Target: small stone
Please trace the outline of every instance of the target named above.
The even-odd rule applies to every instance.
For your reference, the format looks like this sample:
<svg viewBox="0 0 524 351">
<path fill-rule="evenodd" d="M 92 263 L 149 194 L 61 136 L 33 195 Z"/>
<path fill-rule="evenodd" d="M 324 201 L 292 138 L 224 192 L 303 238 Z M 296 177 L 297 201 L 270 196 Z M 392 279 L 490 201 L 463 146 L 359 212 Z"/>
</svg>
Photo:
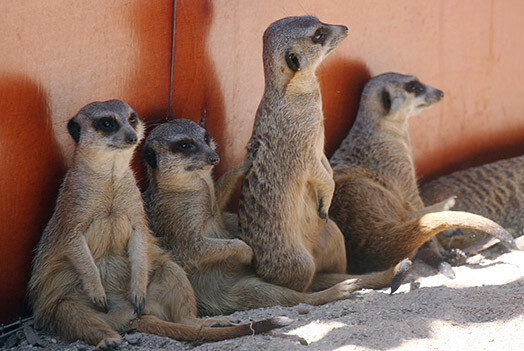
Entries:
<svg viewBox="0 0 524 351">
<path fill-rule="evenodd" d="M 302 307 L 300 308 L 298 308 L 297 312 L 299 313 L 297 314 L 304 315 L 309 314 L 310 310 L 308 308 Z"/>
<path fill-rule="evenodd" d="M 141 341 L 141 339 L 139 335 L 137 334 L 126 334 L 124 338 L 130 345 L 136 345 L 140 343 Z"/>
</svg>

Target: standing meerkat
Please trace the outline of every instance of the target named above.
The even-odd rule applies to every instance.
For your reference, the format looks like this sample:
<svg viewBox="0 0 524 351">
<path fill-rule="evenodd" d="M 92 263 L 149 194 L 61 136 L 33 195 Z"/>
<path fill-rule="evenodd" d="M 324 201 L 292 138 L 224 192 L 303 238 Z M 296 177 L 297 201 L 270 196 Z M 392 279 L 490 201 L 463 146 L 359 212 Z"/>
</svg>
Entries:
<svg viewBox="0 0 524 351">
<path fill-rule="evenodd" d="M 457 228 L 475 228 L 486 232 L 514 247 L 515 243 L 510 235 L 499 225 L 483 217 L 465 212 L 447 211 L 454 205 L 454 197 L 447 198 L 426 208 L 419 196 L 408 130 L 408 118 L 441 100 L 443 92 L 420 82 L 416 77 L 387 72 L 372 79 L 364 87 L 356 120 L 349 133 L 331 159 L 336 187 L 330 214 L 344 234 L 348 260 L 348 272 L 359 273 L 384 269 L 404 258 L 412 258 L 421 245 L 442 230 Z M 435 264 L 443 262 L 442 257 L 433 257 Z"/>
<path fill-rule="evenodd" d="M 311 16 L 284 18 L 273 23 L 266 30 L 263 37 L 263 57 L 265 80 L 265 90 L 256 114 L 252 135 L 247 146 L 248 154 L 251 164 L 243 179 L 238 212 L 240 228 L 239 236 L 254 250 L 253 264 L 257 274 L 268 282 L 302 292 L 309 289 L 316 290 L 325 289 L 349 277 L 345 274 L 346 262 L 343 236 L 335 223 L 327 218 L 334 189 L 332 170 L 324 153 L 324 131 L 321 95 L 315 71 L 324 58 L 347 36 L 347 26 L 326 24 Z M 383 287 L 389 283 L 380 279 L 384 276 L 380 275 L 363 282 L 363 286 Z M 388 280 L 395 273 L 390 271 Z"/>
<path fill-rule="evenodd" d="M 81 339 L 102 349 L 113 348 L 122 342 L 121 332 L 132 329 L 184 340 L 218 340 L 243 335 L 252 335 L 254 326 L 256 331 L 265 331 L 289 322 L 283 318 L 225 328 L 203 328 L 205 321 L 198 319 L 194 293 L 183 269 L 170 260 L 170 256 L 157 245 L 148 228 L 140 192 L 129 164 L 135 148 L 144 133 L 144 128 L 135 111 L 127 103 L 117 100 L 87 104 L 68 122 L 68 130 L 77 144 L 72 165 L 61 186 L 54 213 L 38 244 L 28 291 L 37 326 L 69 340 Z"/>
<path fill-rule="evenodd" d="M 184 268 L 195 291 L 199 312 L 204 315 L 228 314 L 236 311 L 277 305 L 288 306 L 304 303 L 316 305 L 350 297 L 350 292 L 360 287 L 355 280 L 348 280 L 321 292 L 307 294 L 269 283 L 256 276 L 248 264 L 252 256 L 251 248 L 240 256 L 230 249 L 232 245 L 244 250 L 247 245 L 238 239 L 238 223 L 236 215 L 224 211 L 233 190 L 249 166 L 248 160 L 223 175 L 215 187 L 211 175 L 212 167 L 219 162 L 214 143 L 206 130 L 191 120 L 179 119 L 155 127 L 147 137 L 144 146 L 144 158 L 148 165 L 149 186 L 144 195 L 145 205 L 153 233 L 160 239 L 161 245 L 172 253 L 175 261 Z"/>
<path fill-rule="evenodd" d="M 524 155 L 518 157 L 502 160 L 477 167 L 455 172 L 437 179 L 421 186 L 420 191 L 421 198 L 425 204 L 431 204 L 439 201 L 453 194 L 457 196 L 454 209 L 464 211 L 472 212 L 489 218 L 517 235 L 524 233 Z M 447 249 L 459 248 L 467 253 L 475 247 L 482 248 L 476 245 L 492 238 L 479 230 L 460 229 L 441 233 L 437 237 L 439 242 Z"/>
</svg>

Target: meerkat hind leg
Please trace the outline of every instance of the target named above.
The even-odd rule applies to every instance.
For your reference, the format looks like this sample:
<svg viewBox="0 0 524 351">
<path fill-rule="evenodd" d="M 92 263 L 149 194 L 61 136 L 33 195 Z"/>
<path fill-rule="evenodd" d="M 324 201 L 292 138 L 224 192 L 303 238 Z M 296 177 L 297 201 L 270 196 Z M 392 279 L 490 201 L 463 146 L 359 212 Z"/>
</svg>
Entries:
<svg viewBox="0 0 524 351">
<path fill-rule="evenodd" d="M 234 325 L 238 323 L 238 319 L 233 317 L 222 317 L 203 319 L 197 318 L 197 307 L 194 291 L 183 269 L 174 262 L 168 261 L 154 273 L 148 288 L 148 292 L 144 314 L 148 314 L 153 315 L 163 320 L 194 326 L 218 327 Z"/>
<path fill-rule="evenodd" d="M 328 219 L 326 223 L 321 228 L 319 233 L 317 246 L 315 252 L 315 263 L 317 272 L 328 273 L 345 273 L 347 264 L 344 236 L 334 221 Z"/>
<path fill-rule="evenodd" d="M 108 323 L 109 318 L 117 312 L 113 308 L 109 314 L 97 311 L 92 307 L 86 304 L 86 302 L 76 301 L 72 299 L 65 299 L 57 305 L 55 315 L 56 323 L 60 323 L 60 334 L 69 340 L 76 340 L 80 339 L 90 344 L 97 346 L 97 349 L 105 349 L 115 347 L 122 342 L 122 338 L 118 332 Z M 128 321 L 133 318 L 129 315 Z M 130 304 L 128 309 L 132 312 Z"/>
</svg>

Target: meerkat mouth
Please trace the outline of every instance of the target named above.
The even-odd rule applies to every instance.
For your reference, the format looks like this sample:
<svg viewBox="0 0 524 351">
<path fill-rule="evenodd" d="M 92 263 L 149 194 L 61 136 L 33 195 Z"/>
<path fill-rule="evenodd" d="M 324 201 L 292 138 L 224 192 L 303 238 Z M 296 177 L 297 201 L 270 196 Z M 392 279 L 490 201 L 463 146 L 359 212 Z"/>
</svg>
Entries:
<svg viewBox="0 0 524 351">
<path fill-rule="evenodd" d="M 193 171 L 204 170 L 206 171 L 212 169 L 213 165 L 207 164 L 199 166 L 196 165 L 193 165 L 186 167 L 186 171 Z"/>
<path fill-rule="evenodd" d="M 116 150 L 126 150 L 135 146 L 135 144 L 131 145 L 117 145 L 111 144 L 107 146 L 109 149 Z"/>
</svg>

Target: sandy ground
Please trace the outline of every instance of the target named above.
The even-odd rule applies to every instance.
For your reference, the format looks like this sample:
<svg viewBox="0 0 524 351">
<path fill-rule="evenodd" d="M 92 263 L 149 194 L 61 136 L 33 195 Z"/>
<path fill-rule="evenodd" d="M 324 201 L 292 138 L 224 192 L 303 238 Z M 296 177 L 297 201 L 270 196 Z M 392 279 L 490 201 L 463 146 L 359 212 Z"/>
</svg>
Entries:
<svg viewBox="0 0 524 351">
<path fill-rule="evenodd" d="M 398 293 L 390 295 L 388 289 L 378 291 L 368 290 L 355 293 L 351 299 L 316 307 L 305 305 L 285 308 L 277 307 L 238 312 L 233 315 L 243 320 L 257 320 L 279 315 L 291 317 L 295 322 L 287 327 L 273 331 L 271 335 L 250 336 L 197 346 L 161 337 L 139 333 L 126 335 L 120 350 L 287 350 L 462 350 L 524 350 L 524 251 L 515 251 L 495 256 L 491 253 L 470 257 L 467 265 L 455 267 L 456 279 L 450 280 L 436 272 L 430 267 L 416 260 L 409 282 L 401 286 Z M 75 350 L 91 350 L 95 348 L 81 342 L 67 343 L 56 337 L 42 336 L 46 347 L 40 349 Z M 17 350 L 36 350 L 23 341 L 17 346 Z"/>
</svg>

